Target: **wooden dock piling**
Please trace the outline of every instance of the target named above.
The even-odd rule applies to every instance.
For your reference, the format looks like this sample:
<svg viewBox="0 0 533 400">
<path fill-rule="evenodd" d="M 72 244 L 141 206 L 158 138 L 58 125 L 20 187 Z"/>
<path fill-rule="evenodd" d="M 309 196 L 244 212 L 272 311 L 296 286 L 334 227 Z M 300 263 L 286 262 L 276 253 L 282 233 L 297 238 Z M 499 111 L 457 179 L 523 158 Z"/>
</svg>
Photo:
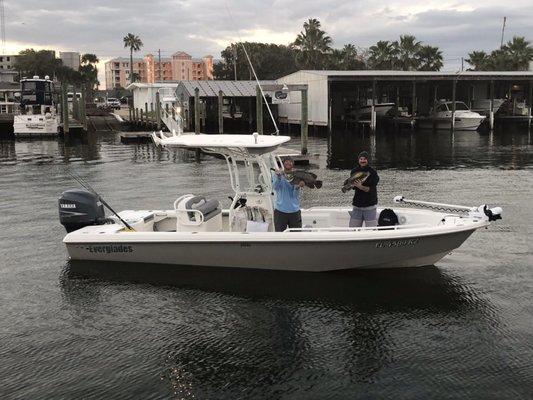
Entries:
<svg viewBox="0 0 533 400">
<path fill-rule="evenodd" d="M 156 92 L 156 104 L 155 108 L 156 116 L 156 124 L 157 130 L 161 130 L 161 111 L 160 94 L 159 92 L 160 91 Z"/>
<path fill-rule="evenodd" d="M 218 130 L 219 134 L 222 134 L 224 130 L 223 127 L 223 91 L 219 89 L 218 96 L 218 107 L 217 112 L 218 110 Z"/>
<path fill-rule="evenodd" d="M 417 106 L 416 87 L 416 81 L 413 81 L 412 84 L 412 116 L 413 118 L 416 117 L 417 111 Z"/>
<path fill-rule="evenodd" d="M 490 80 L 490 101 L 489 120 L 489 127 L 491 131 L 494 129 L 494 80 Z"/>
<path fill-rule="evenodd" d="M 62 113 L 63 133 L 68 135 L 69 131 L 69 115 L 68 106 L 67 89 L 65 84 L 61 84 L 61 97 Z"/>
<path fill-rule="evenodd" d="M 533 81 L 529 81 L 529 88 L 527 98 L 528 106 L 527 117 L 528 115 L 527 124 L 528 128 L 531 127 L 531 115 L 532 111 L 531 109 L 533 106 Z"/>
<path fill-rule="evenodd" d="M 457 80 L 453 78 L 452 85 L 452 107 L 451 126 L 452 133 L 455 129 L 455 124 L 456 104 L 456 94 Z"/>
<path fill-rule="evenodd" d="M 76 87 L 73 87 L 72 109 L 72 118 L 75 120 L 79 120 L 79 108 L 78 103 L 77 92 Z"/>
<path fill-rule="evenodd" d="M 200 134 L 201 129 L 200 124 L 200 104 L 199 89 L 197 86 L 194 91 L 195 92 L 194 101 L 194 110 L 195 130 L 195 134 Z"/>
<path fill-rule="evenodd" d="M 86 89 L 84 85 L 83 84 L 81 88 L 80 109 L 80 121 L 82 125 L 84 131 L 87 132 L 88 130 L 88 124 L 86 108 Z"/>
<path fill-rule="evenodd" d="M 195 96 L 194 99 L 194 109 L 195 129 L 195 134 L 200 134 L 200 102 L 199 89 L 197 86 L 194 91 Z M 201 156 L 200 149 L 196 149 L 195 154 L 195 158 L 196 162 L 199 162 Z"/>
<path fill-rule="evenodd" d="M 377 83 L 375 78 L 372 83 L 372 98 L 370 120 L 370 129 L 372 133 L 376 133 L 377 122 L 376 107 L 375 109 L 376 99 L 376 89 Z"/>
<path fill-rule="evenodd" d="M 301 154 L 305 156 L 308 152 L 308 89 L 302 89 L 301 92 Z"/>
</svg>

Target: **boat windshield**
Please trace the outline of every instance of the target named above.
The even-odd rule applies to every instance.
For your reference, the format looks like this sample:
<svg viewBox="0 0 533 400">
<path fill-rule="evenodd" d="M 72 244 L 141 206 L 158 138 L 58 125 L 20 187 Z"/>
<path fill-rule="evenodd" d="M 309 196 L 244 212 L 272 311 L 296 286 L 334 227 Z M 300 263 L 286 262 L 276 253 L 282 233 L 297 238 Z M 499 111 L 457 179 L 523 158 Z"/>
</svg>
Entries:
<svg viewBox="0 0 533 400">
<path fill-rule="evenodd" d="M 465 103 L 461 102 L 457 102 L 455 103 L 456 107 L 455 106 L 456 111 L 469 111 L 469 109 L 467 105 Z"/>
<path fill-rule="evenodd" d="M 34 104 L 53 105 L 53 85 L 50 81 L 34 80 L 28 81 L 21 81 L 21 103 L 28 104 Z"/>
</svg>

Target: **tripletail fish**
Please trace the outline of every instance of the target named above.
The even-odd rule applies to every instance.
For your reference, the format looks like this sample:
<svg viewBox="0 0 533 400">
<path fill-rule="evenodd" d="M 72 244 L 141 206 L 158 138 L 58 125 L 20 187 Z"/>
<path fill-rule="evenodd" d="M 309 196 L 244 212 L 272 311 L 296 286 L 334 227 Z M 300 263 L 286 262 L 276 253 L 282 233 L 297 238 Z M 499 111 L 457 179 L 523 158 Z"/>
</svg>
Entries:
<svg viewBox="0 0 533 400">
<path fill-rule="evenodd" d="M 313 173 L 305 171 L 300 170 L 296 170 L 289 173 L 285 172 L 282 172 L 288 182 L 294 185 L 298 185 L 299 183 L 303 181 L 305 185 L 310 188 L 317 188 L 317 189 L 321 188 L 323 183 L 321 180 L 317 180 L 317 175 Z M 273 171 L 277 171 L 272 168 L 271 169 Z"/>
<path fill-rule="evenodd" d="M 363 183 L 370 175 L 370 173 L 368 172 L 359 171 L 352 174 L 349 178 L 345 180 L 343 185 L 341 189 L 343 193 L 345 193 L 349 190 L 353 188 L 356 183 Z"/>
</svg>

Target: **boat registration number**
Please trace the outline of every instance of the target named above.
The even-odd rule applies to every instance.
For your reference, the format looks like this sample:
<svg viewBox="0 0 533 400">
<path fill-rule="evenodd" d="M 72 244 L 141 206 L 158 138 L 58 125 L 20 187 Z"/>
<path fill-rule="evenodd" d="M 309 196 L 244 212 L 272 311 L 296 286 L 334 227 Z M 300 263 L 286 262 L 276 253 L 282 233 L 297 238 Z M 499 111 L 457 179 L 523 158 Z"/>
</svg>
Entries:
<svg viewBox="0 0 533 400">
<path fill-rule="evenodd" d="M 377 242 L 375 245 L 376 248 L 392 248 L 397 247 L 414 246 L 418 244 L 420 240 L 419 238 L 415 238 L 413 239 L 403 239 L 399 240 L 383 241 Z"/>
</svg>

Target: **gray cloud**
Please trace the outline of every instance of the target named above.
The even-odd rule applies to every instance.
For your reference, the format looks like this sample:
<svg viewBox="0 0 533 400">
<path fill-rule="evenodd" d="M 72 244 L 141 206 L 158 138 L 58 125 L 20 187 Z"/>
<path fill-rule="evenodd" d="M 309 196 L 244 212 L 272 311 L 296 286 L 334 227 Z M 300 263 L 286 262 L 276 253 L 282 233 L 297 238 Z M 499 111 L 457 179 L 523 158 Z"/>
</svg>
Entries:
<svg viewBox="0 0 533 400">
<path fill-rule="evenodd" d="M 492 50 L 498 45 L 503 14 L 508 17 L 507 39 L 517 34 L 531 38 L 531 21 L 533 17 L 533 4 L 520 0 L 502 9 L 501 2 L 487 1 L 481 7 L 474 1 L 457 4 L 438 2 L 433 9 L 431 1 L 425 7 L 416 2 L 395 0 L 370 2 L 359 0 L 295 0 L 290 2 L 279 0 L 150 0 L 20 0 L 6 3 L 6 35 L 8 44 L 15 42 L 36 46 L 95 53 L 103 59 L 128 54 L 122 43 L 122 37 L 129 32 L 139 35 L 144 43 L 141 55 L 163 49 L 163 55 L 169 55 L 178 50 L 184 50 L 197 57 L 209 53 L 218 57 L 225 41 L 237 38 L 239 32 L 246 39 L 256 30 L 286 33 L 283 38 L 294 38 L 307 18 L 318 18 L 338 47 L 349 42 L 366 48 L 379 40 L 396 40 L 400 34 L 413 34 L 426 43 L 439 46 L 448 62 L 446 67 L 455 67 L 460 57 L 475 49 Z"/>
</svg>

